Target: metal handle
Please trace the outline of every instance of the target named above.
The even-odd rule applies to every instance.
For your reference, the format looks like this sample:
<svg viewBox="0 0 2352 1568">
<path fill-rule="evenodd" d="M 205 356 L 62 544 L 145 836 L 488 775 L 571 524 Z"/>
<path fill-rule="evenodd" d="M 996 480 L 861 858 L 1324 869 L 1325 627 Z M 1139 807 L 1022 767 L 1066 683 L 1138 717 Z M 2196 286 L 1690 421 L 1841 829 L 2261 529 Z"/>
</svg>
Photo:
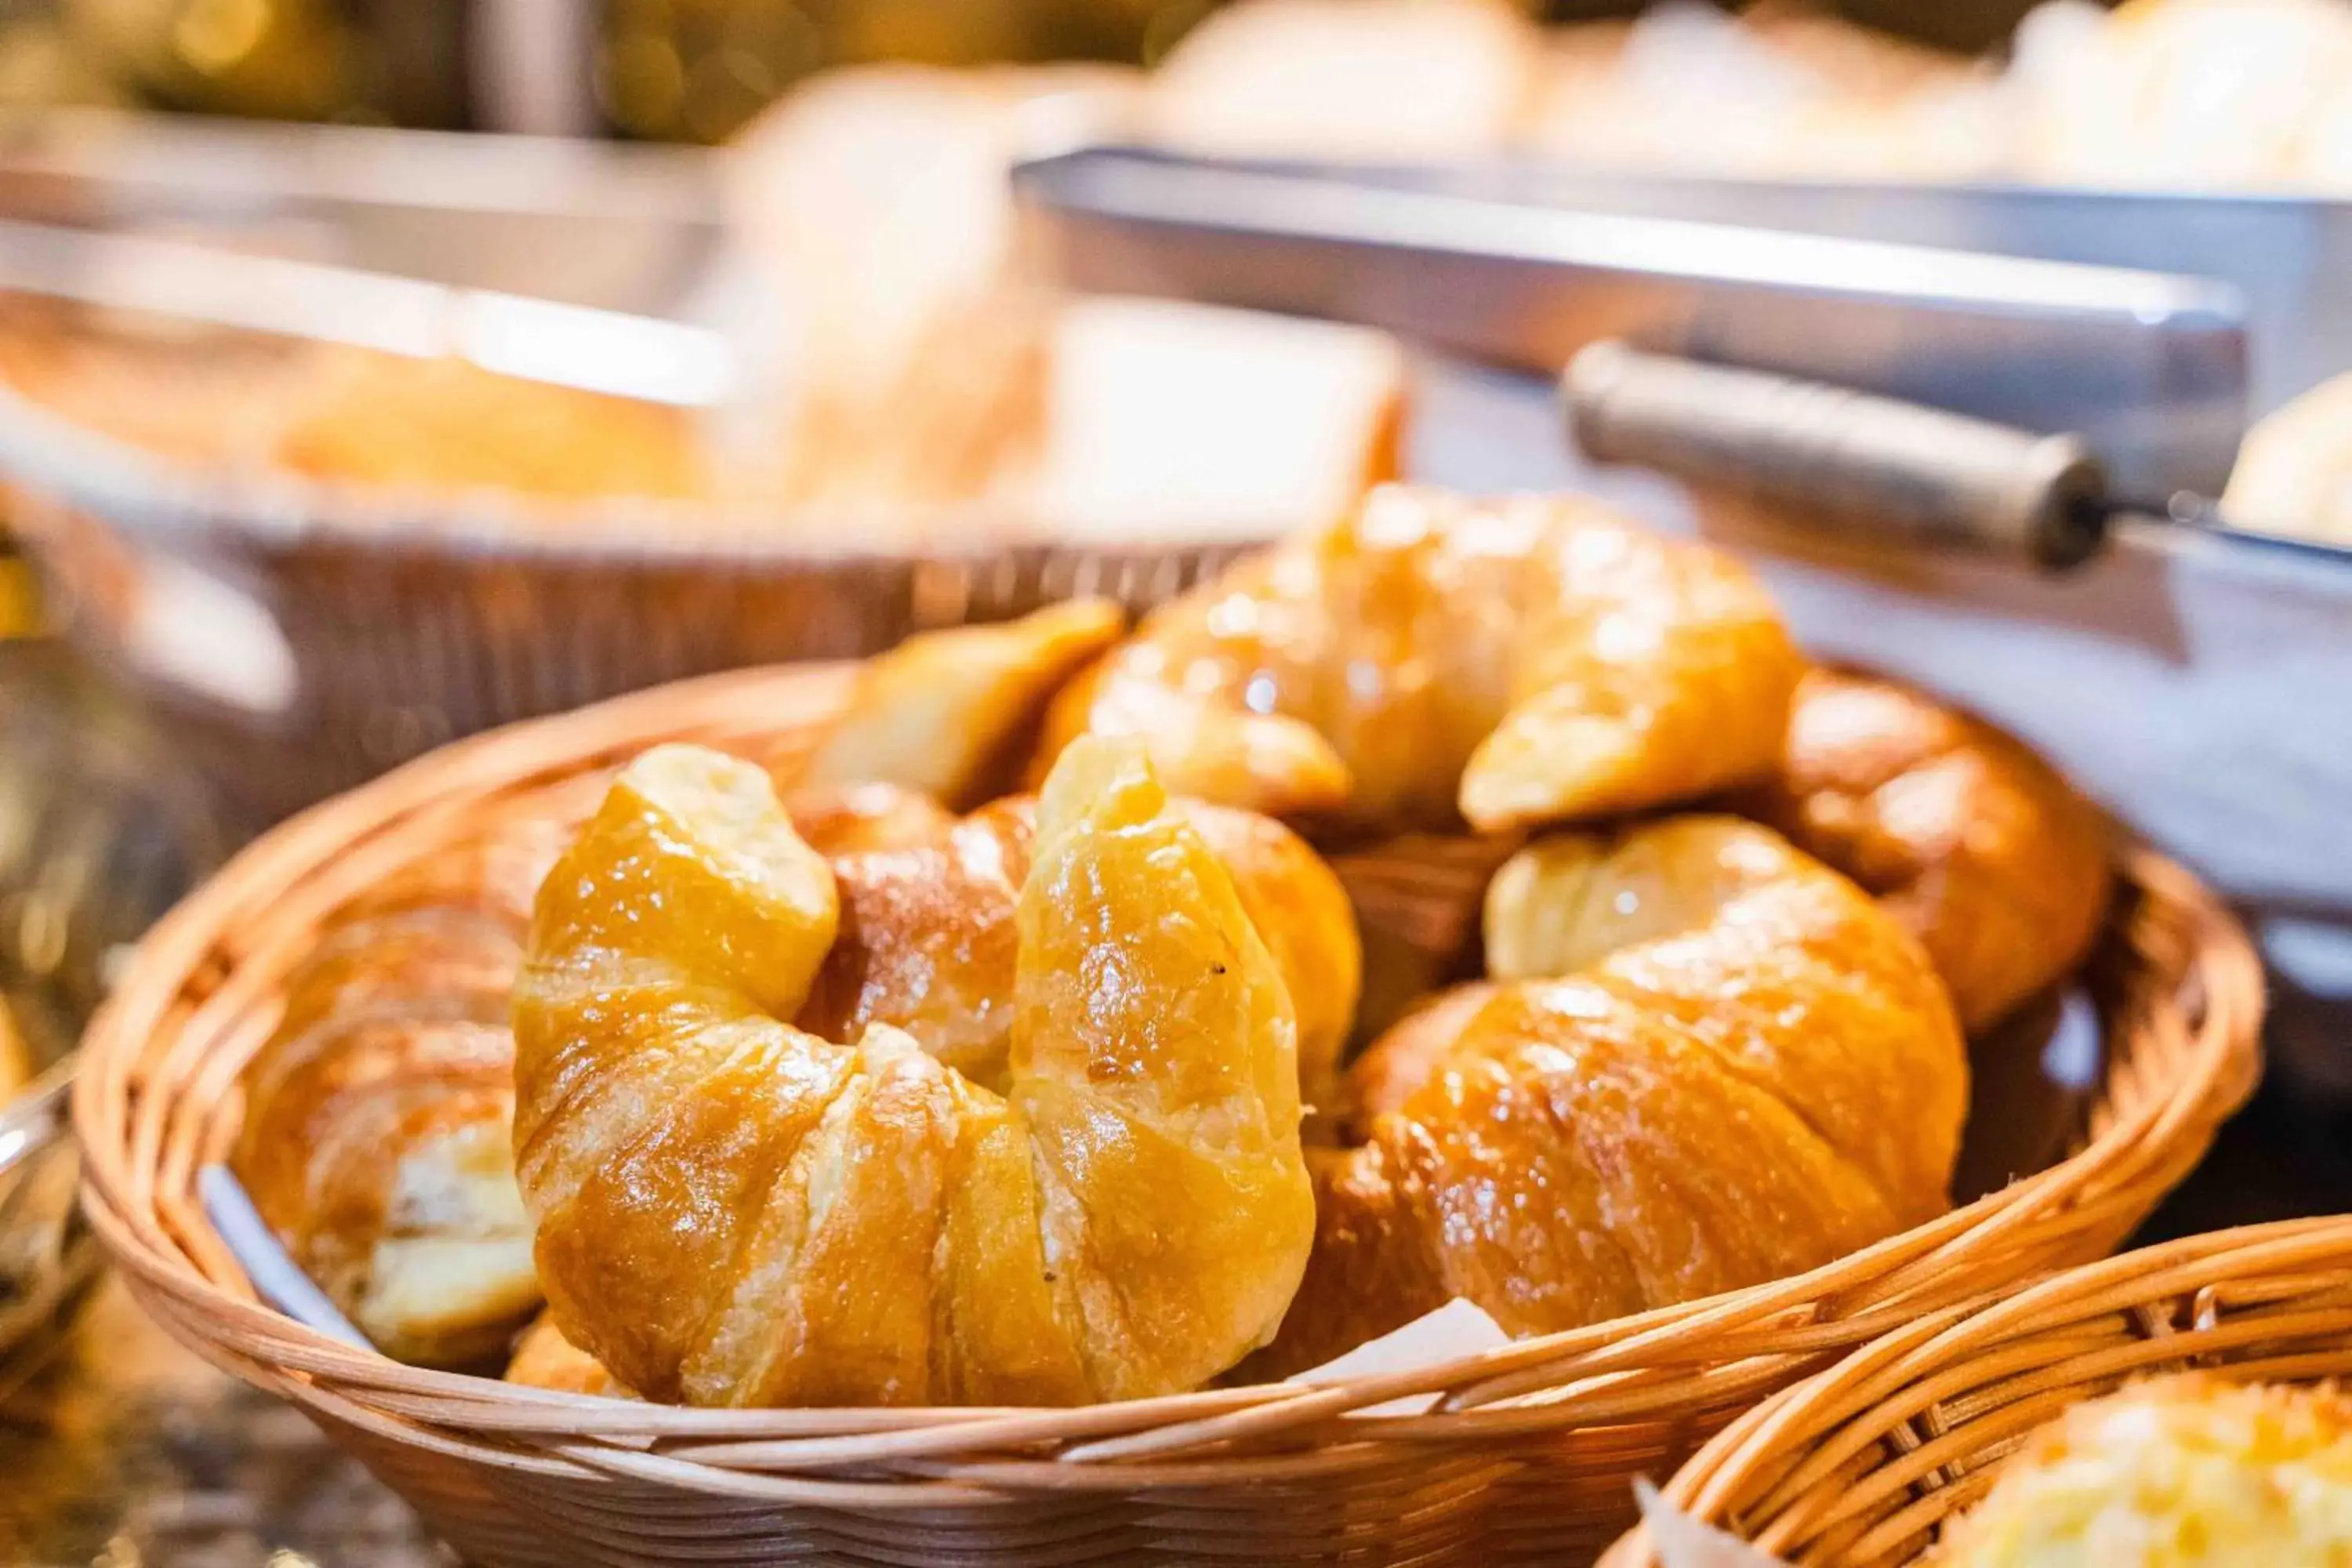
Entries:
<svg viewBox="0 0 2352 1568">
<path fill-rule="evenodd" d="M 2078 436 L 2040 435 L 1945 411 L 1789 377 L 1639 353 L 1620 342 L 1603 341 L 1579 352 L 1562 376 L 1562 395 L 1570 431 L 1587 455 L 1600 461 L 1635 463 L 1825 513 L 1847 526 L 1882 529 L 1915 540 L 2019 555 L 2053 569 L 2077 564 L 2097 552 L 2105 535 L 2107 480 L 2104 467 Z"/>
</svg>

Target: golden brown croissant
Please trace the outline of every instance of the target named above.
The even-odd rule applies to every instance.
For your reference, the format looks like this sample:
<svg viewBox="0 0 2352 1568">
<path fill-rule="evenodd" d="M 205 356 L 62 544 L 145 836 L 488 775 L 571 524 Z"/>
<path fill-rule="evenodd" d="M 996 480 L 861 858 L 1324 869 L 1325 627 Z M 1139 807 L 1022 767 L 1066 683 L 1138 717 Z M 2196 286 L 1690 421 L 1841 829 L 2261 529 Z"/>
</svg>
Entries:
<svg viewBox="0 0 2352 1568">
<path fill-rule="evenodd" d="M 1109 646 L 1124 626 L 1123 614 L 1111 600 L 1082 599 L 1055 604 L 1005 625 L 968 626 L 919 635 L 858 666 L 850 699 L 809 756 L 782 764 L 795 785 L 836 789 L 865 783 L 897 784 L 962 810 L 993 795 L 1016 769 L 1050 699 L 1079 667 Z"/>
<path fill-rule="evenodd" d="M 625 1398 L 636 1396 L 592 1357 L 569 1342 L 549 1315 L 543 1313 L 519 1337 L 504 1378 L 508 1382 L 561 1392 Z"/>
<path fill-rule="evenodd" d="M 1312 1195 L 1301 1157 L 1294 1018 L 1281 978 L 1221 865 L 1130 747 L 1093 741 L 1073 749 L 1047 780 L 1016 915 L 1016 983 L 1005 1095 L 971 1082 L 886 1025 L 840 1044 L 789 1026 L 832 948 L 839 911 L 831 869 L 794 835 L 760 771 L 695 747 L 662 747 L 634 763 L 541 889 L 515 1007 L 518 1169 L 553 1316 L 564 1334 L 641 1393 L 701 1404 L 1071 1403 L 1192 1387 L 1269 1338 L 1296 1284 L 1313 1231 Z"/>
<path fill-rule="evenodd" d="M 1774 1278 L 1823 1263 L 1942 1210 L 1967 1100 L 1965 1049 L 1943 987 L 1916 942 L 1857 889 L 1759 826 L 1727 817 L 1676 817 L 1604 837 L 1554 837 L 1507 895 L 1503 951 L 1574 971 L 1569 979 L 1494 982 L 1402 1024 L 1349 1071 L 1366 1141 L 1317 1161 L 1318 1233 L 1307 1276 L 1277 1341 L 1252 1369 L 1278 1374 L 1313 1364 L 1462 1295 L 1516 1334 L 1559 1331 Z"/>
<path fill-rule="evenodd" d="M 2047 763 L 2011 736 L 1892 681 L 1852 673 L 1815 669 L 1801 685 L 1781 770 L 1774 782 L 1741 798 L 1739 805 L 1869 890 L 1922 940 L 1950 988 L 1964 1025 L 1980 1030 L 2078 966 L 2097 935 L 2111 893 L 2109 841 L 2102 815 Z"/>
<path fill-rule="evenodd" d="M 529 1222 L 514 1187 L 509 1134 L 512 1105 L 508 999 L 534 889 L 562 845 L 552 826 L 520 824 L 425 862 L 340 910 L 288 984 L 286 1010 L 271 1037 L 244 1071 L 246 1114 L 231 1168 L 293 1258 L 381 1349 L 405 1361 L 457 1365 L 496 1353 L 538 1301 Z"/>
<path fill-rule="evenodd" d="M 1759 779 L 1774 764 L 1801 662 L 1766 593 L 1738 563 L 1710 548 L 1651 534 L 1580 499 L 1529 497 L 1475 502 L 1422 489 L 1376 490 L 1351 517 L 1247 561 L 1150 616 L 1136 635 L 1055 701 L 1044 755 L 1083 731 L 1141 735 L 1172 791 L 1278 816 L 1333 816 L 1352 826 L 1404 828 L 1468 823 L 1483 831 L 1639 809 Z"/>
<path fill-rule="evenodd" d="M 1015 913 L 1035 837 L 1035 799 L 1008 796 L 961 820 L 947 817 L 926 799 L 887 785 L 866 785 L 840 798 L 805 788 L 787 798 L 795 831 L 829 861 L 841 909 L 837 933 L 794 1022 L 809 1033 L 849 1040 L 877 1022 L 908 1031 L 929 1054 L 978 1084 L 1003 1089 L 1015 1002 Z M 1296 835 L 1268 818 L 1193 801 L 1176 801 L 1173 807 L 1217 856 L 1293 999 L 1302 1093 L 1310 1104 L 1330 1105 L 1360 983 L 1360 958 L 1348 896 L 1328 866 Z"/>
</svg>

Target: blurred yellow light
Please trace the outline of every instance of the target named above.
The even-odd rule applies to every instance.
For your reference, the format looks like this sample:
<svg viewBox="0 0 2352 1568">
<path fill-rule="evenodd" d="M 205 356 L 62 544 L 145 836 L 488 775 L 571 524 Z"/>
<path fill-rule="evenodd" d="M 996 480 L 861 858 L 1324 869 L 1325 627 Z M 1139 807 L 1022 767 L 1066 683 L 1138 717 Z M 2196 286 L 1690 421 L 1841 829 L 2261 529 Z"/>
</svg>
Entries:
<svg viewBox="0 0 2352 1568">
<path fill-rule="evenodd" d="M 269 30 L 273 7 L 270 0 L 191 0 L 173 25 L 173 48 L 192 68 L 209 75 L 222 74 L 250 54 Z"/>
<path fill-rule="evenodd" d="M 604 54 L 600 74 L 601 94 L 608 115 L 625 129 L 643 134 L 661 134 L 675 128 L 684 97 L 685 74 L 676 50 L 667 38 L 634 33 L 614 39 Z"/>
</svg>

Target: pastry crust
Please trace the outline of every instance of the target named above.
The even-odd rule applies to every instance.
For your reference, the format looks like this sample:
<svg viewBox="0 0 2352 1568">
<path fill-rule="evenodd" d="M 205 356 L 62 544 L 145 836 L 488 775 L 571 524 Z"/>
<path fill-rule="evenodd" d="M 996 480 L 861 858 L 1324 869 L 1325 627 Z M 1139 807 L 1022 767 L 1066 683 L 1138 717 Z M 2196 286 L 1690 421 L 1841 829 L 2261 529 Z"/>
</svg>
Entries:
<svg viewBox="0 0 2352 1568">
<path fill-rule="evenodd" d="M 1331 527 L 1289 540 L 1162 608 L 1054 705 L 1043 757 L 1082 731 L 1141 735 L 1172 790 L 1269 814 L 1367 830 L 1471 826 L 1486 832 L 1648 808 L 1760 779 L 1774 766 L 1801 662 L 1764 589 L 1727 554 L 1639 529 L 1588 500 L 1534 497 L 1476 502 L 1433 490 L 1388 487 Z"/>
<path fill-rule="evenodd" d="M 1248 1370 L 1270 1376 L 1298 1371 L 1464 1296 L 1516 1335 L 1567 1330 L 1817 1267 L 1944 1210 L 1967 1101 L 1966 1050 L 1943 988 L 1917 942 L 1852 884 L 1757 825 L 1726 817 L 1678 817 L 1603 837 L 1554 838 L 1531 874 L 1503 877 L 1497 947 L 1567 971 L 1567 978 L 1502 980 L 1445 997 L 1381 1041 L 1349 1072 L 1364 1142 L 1318 1157 L 1317 1248 L 1278 1342 Z"/>
<path fill-rule="evenodd" d="M 827 864 L 796 837 L 759 771 L 697 747 L 660 747 L 632 764 L 542 889 L 516 1003 L 517 1163 L 555 1323 L 625 1383 L 658 1399 L 723 1405 L 934 1403 L 1067 1404 L 1192 1388 L 1270 1336 L 1295 1286 L 1314 1224 L 1301 1151 L 1294 1020 L 1286 988 L 1221 863 L 1168 801 L 1135 747 L 1096 742 L 1074 749 L 1047 781 L 1016 915 L 1017 976 L 1004 1095 L 971 1081 L 887 1025 L 837 1043 L 790 1025 L 832 947 L 840 909 Z"/>
<path fill-rule="evenodd" d="M 286 1009 L 274 1033 L 243 1073 L 246 1111 L 231 1169 L 290 1256 L 379 1348 L 402 1361 L 459 1366 L 497 1354 L 539 1301 L 529 1222 L 514 1188 L 509 1126 L 513 1107 L 507 1006 L 533 889 L 562 843 L 555 824 L 516 824 L 394 877 L 338 913 L 288 983 Z"/>
<path fill-rule="evenodd" d="M 1798 693 L 1781 769 L 1774 782 L 1742 799 L 1739 805 L 1869 890 L 1923 942 L 1948 984 L 1966 1026 L 1981 1031 L 2079 966 L 2095 940 L 2112 894 L 2111 845 L 2104 816 L 2052 767 L 2015 738 L 1890 679 L 1822 668 L 1808 675 Z"/>
</svg>

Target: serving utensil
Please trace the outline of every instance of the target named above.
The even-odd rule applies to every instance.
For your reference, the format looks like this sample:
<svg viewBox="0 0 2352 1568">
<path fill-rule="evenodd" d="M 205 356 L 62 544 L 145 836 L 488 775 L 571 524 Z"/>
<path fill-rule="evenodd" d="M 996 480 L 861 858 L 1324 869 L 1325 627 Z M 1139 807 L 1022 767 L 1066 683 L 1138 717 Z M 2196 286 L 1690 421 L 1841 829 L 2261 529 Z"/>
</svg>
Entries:
<svg viewBox="0 0 2352 1568">
<path fill-rule="evenodd" d="M 2232 284 L 2158 272 L 1547 205 L 1537 202 L 1381 183 L 1352 171 L 1189 158 L 1132 149 L 1095 148 L 1025 163 L 1013 175 L 1043 262 L 1077 288 L 1180 297 L 1370 322 L 1431 344 L 1550 376 L 1589 342 L 1621 338 L 1646 350 L 1781 373 L 2031 429 L 2076 431 L 2132 494 L 2221 489 L 2248 416 L 2244 297 Z"/>
<path fill-rule="evenodd" d="M 2079 433 L 2046 434 L 1805 379 L 1640 352 L 1606 340 L 1579 351 L 1561 377 L 1561 401 L 1570 433 L 1586 457 L 1598 462 L 1634 464 L 1808 512 L 1816 521 L 1930 545 L 1962 547 L 2062 571 L 2083 563 L 2105 549 L 2117 522 L 2131 521 L 2205 531 L 2324 557 L 2343 555 L 2333 546 L 2245 528 L 2226 519 L 2214 500 L 2188 489 L 2158 497 L 2120 489 L 2089 440 Z"/>
</svg>

